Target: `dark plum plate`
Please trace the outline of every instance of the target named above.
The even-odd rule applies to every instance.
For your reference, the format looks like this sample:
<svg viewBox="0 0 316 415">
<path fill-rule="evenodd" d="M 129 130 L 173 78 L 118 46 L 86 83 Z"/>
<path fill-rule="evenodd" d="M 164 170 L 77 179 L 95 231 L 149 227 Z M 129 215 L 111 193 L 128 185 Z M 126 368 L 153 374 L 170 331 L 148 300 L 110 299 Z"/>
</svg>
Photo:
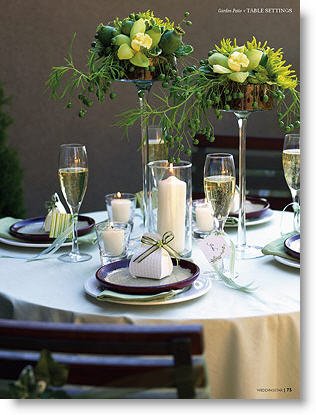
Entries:
<svg viewBox="0 0 316 415">
<path fill-rule="evenodd" d="M 171 275 L 160 280 L 158 280 L 147 278 L 137 278 L 130 275 L 128 265 L 129 267 L 129 259 L 122 260 L 107 264 L 103 266 L 96 271 L 96 277 L 98 281 L 102 286 L 105 289 L 127 294 L 155 294 L 171 290 L 181 289 L 189 286 L 196 280 L 200 273 L 199 267 L 195 264 L 189 261 L 182 259 L 178 260 L 178 266 L 175 259 L 173 259 L 174 268 Z"/>
<path fill-rule="evenodd" d="M 40 217 L 37 217 L 18 221 L 12 225 L 9 229 L 10 234 L 15 237 L 19 239 L 31 242 L 44 243 L 49 243 L 53 242 L 55 238 L 50 238 L 49 233 L 45 231 L 43 227 L 45 219 L 45 215 Z M 87 234 L 93 229 L 95 222 L 91 217 L 79 215 L 78 222 L 78 236 L 82 236 Z"/>
</svg>

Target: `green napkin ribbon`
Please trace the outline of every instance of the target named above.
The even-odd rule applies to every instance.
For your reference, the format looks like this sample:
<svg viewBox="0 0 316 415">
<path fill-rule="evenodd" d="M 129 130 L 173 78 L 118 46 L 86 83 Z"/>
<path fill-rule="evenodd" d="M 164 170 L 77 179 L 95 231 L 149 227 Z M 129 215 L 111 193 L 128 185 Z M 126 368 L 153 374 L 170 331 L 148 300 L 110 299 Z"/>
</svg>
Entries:
<svg viewBox="0 0 316 415">
<path fill-rule="evenodd" d="M 117 300 L 119 301 L 123 300 L 131 302 L 149 302 L 155 300 L 168 300 L 187 289 L 187 288 L 177 290 L 173 290 L 166 292 L 162 292 L 157 294 L 145 295 L 126 294 L 107 290 L 102 291 L 96 298 L 101 301 L 113 300 Z"/>
<path fill-rule="evenodd" d="M 262 253 L 265 255 L 269 255 L 278 256 L 292 261 L 301 262 L 297 259 L 287 254 L 284 247 L 284 241 L 288 238 L 299 233 L 295 232 L 291 232 L 281 236 L 281 237 L 273 241 L 268 244 L 262 249 Z"/>
<path fill-rule="evenodd" d="M 150 255 L 157 250 L 161 248 L 165 249 L 170 255 L 175 257 L 177 260 L 181 257 L 180 256 L 175 250 L 168 245 L 174 238 L 173 232 L 169 231 L 164 233 L 161 240 L 157 240 L 153 238 L 146 235 L 142 235 L 141 241 L 142 243 L 147 245 L 151 245 L 151 247 L 135 258 L 133 262 L 141 263 L 139 262 L 141 262 Z"/>
</svg>

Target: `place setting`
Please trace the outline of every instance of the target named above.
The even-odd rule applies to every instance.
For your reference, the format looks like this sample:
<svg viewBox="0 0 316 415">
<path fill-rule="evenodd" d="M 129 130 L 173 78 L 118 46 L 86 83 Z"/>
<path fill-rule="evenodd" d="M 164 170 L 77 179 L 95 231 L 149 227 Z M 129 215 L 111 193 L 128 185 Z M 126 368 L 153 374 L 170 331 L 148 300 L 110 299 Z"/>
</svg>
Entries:
<svg viewBox="0 0 316 415">
<path fill-rule="evenodd" d="M 271 242 L 263 248 L 263 253 L 266 255 L 272 255 L 275 261 L 287 266 L 298 269 L 300 268 L 300 188 L 300 134 L 287 134 L 285 137 L 282 156 L 282 160 L 285 179 L 292 196 L 293 202 L 285 206 L 281 214 L 280 227 L 280 231 L 281 237 Z M 286 221 L 286 212 L 289 207 L 292 207 L 293 211 L 292 217 Z"/>
<path fill-rule="evenodd" d="M 46 203 L 47 212 L 46 216 L 42 216 L 21 220 L 16 220 L 12 218 L 5 218 L 0 220 L 0 242 L 17 247 L 30 248 L 46 248 L 39 253 L 29 256 L 24 256 L 12 255 L 12 258 L 32 260 L 46 259 L 49 256 L 61 248 L 71 246 L 72 248 L 71 253 L 59 255 L 58 259 L 67 262 L 78 262 L 91 259 L 91 255 L 79 253 L 78 237 L 82 243 L 92 243 L 95 241 L 94 228 L 95 222 L 93 218 L 85 215 L 79 215 L 79 210 L 86 191 L 88 180 L 88 166 L 86 148 L 80 144 L 66 144 L 60 146 L 59 157 L 58 176 L 62 192 L 71 213 L 67 212 L 57 193 L 53 194 L 50 201 Z M 10 258 L 10 254 L 1 256 Z"/>
</svg>

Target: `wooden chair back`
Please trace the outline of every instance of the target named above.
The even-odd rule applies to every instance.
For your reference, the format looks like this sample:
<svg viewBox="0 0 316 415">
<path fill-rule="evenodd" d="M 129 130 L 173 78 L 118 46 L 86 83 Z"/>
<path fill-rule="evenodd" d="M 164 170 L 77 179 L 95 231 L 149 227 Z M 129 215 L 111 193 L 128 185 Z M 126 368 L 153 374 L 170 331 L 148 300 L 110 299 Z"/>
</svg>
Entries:
<svg viewBox="0 0 316 415">
<path fill-rule="evenodd" d="M 17 379 L 22 369 L 27 365 L 35 365 L 38 359 L 40 350 L 47 349 L 52 353 L 55 360 L 68 366 L 69 370 L 68 383 L 72 385 L 86 385 L 111 388 L 142 388 L 148 390 L 157 389 L 161 390 L 175 388 L 178 398 L 194 398 L 198 387 L 203 388 L 207 386 L 207 379 L 203 356 L 204 348 L 202 327 L 198 325 L 168 326 L 141 326 L 94 324 L 53 323 L 7 320 L 0 320 L 0 378 L 5 379 Z"/>
</svg>

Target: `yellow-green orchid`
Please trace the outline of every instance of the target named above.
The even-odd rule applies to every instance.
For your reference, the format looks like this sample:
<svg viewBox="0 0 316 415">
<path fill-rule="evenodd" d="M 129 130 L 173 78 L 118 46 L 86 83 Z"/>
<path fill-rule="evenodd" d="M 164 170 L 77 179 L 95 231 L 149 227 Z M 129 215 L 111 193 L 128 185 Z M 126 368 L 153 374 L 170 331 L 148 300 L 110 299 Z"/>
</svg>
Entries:
<svg viewBox="0 0 316 415">
<path fill-rule="evenodd" d="M 257 49 L 253 49 L 247 50 L 246 46 L 242 46 L 233 48 L 229 54 L 225 55 L 223 53 L 217 52 L 212 53 L 208 58 L 208 62 L 212 67 L 214 73 L 225 75 L 232 81 L 241 83 L 245 82 L 248 76 L 249 76 L 249 72 L 255 69 L 259 66 L 261 59 L 263 55 L 263 51 Z"/>
<path fill-rule="evenodd" d="M 235 51 L 228 57 L 228 66 L 231 70 L 235 72 L 239 72 L 248 67 L 249 63 L 249 60 L 245 54 L 241 52 Z"/>
<path fill-rule="evenodd" d="M 143 47 L 147 49 L 150 49 L 151 47 L 153 42 L 151 37 L 147 34 L 141 33 L 137 33 L 133 38 L 131 41 L 131 46 L 134 51 L 138 52 L 142 49 L 140 48 Z"/>
</svg>

